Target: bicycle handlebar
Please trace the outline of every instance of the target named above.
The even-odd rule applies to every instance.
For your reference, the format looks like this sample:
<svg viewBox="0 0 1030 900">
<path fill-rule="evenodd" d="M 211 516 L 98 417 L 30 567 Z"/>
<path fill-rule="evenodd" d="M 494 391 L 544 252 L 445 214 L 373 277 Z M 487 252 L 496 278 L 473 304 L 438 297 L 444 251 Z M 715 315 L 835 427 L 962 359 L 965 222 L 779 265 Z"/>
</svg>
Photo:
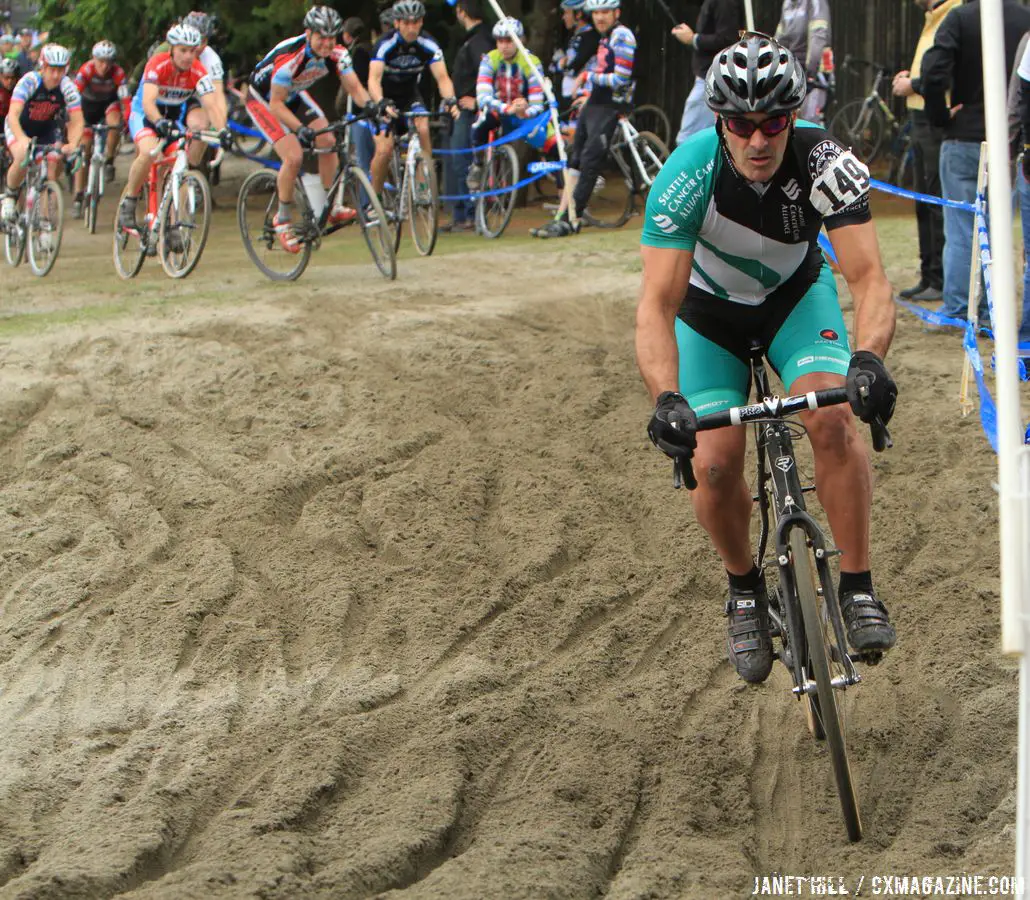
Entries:
<svg viewBox="0 0 1030 900">
<path fill-rule="evenodd" d="M 736 407 L 699 417 L 697 431 L 706 431 L 763 420 L 782 419 L 805 410 L 811 410 L 848 403 L 847 388 L 839 387 L 782 398 L 768 398 L 758 403 Z M 689 459 L 674 460 L 673 471 L 673 484 L 676 489 L 686 486 L 688 490 L 694 490 L 698 485 Z M 891 435 L 878 416 L 870 425 L 874 451 L 880 452 L 893 446 Z M 863 386 L 861 390 L 866 393 L 869 387 Z"/>
<path fill-rule="evenodd" d="M 877 70 L 885 72 L 890 72 L 889 68 L 881 63 L 873 61 L 846 55 L 841 65 L 846 68 L 865 67 L 870 67 Z"/>
<path fill-rule="evenodd" d="M 160 139 L 158 144 L 149 154 L 153 160 L 158 159 L 165 151 L 169 144 L 185 139 L 186 141 L 197 140 L 216 148 L 214 157 L 209 164 L 211 168 L 217 168 L 221 163 L 224 155 L 224 151 L 220 143 L 219 132 L 208 130 L 192 131 L 188 129 L 174 129 L 168 135 Z"/>
</svg>

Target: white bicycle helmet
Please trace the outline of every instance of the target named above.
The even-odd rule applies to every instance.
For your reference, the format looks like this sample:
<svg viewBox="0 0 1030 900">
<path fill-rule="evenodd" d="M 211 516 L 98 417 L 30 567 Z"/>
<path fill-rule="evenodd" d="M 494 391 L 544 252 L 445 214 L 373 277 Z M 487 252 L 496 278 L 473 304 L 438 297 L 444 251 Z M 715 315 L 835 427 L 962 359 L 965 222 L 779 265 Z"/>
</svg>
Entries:
<svg viewBox="0 0 1030 900">
<path fill-rule="evenodd" d="M 99 60 L 113 61 L 116 57 L 117 53 L 116 47 L 110 40 L 101 40 L 94 45 L 92 49 L 92 57 Z"/>
<path fill-rule="evenodd" d="M 329 36 L 339 35 L 343 29 L 343 21 L 340 15 L 333 8 L 326 6 L 315 6 L 304 16 L 304 28 Z"/>
<path fill-rule="evenodd" d="M 424 4 L 419 0 L 398 0 L 393 7 L 395 19 L 400 20 L 415 20 L 424 18 L 426 12 Z"/>
<path fill-rule="evenodd" d="M 791 51 L 767 35 L 750 32 L 718 54 L 708 72 L 705 84 L 706 104 L 716 113 L 739 115 L 758 112 L 778 115 L 801 107 L 807 92 L 807 82 L 804 68 Z"/>
<path fill-rule="evenodd" d="M 582 7 L 585 12 L 591 12 L 599 10 L 614 9 L 619 9 L 621 6 L 621 0 L 586 0 Z"/>
<path fill-rule="evenodd" d="M 45 45 L 41 50 L 39 60 L 41 65 L 45 65 L 58 68 L 69 66 L 70 58 L 70 51 L 66 48 L 58 44 L 51 43 Z"/>
<path fill-rule="evenodd" d="M 197 29 L 189 25 L 180 23 L 171 27 L 166 34 L 166 41 L 171 46 L 177 45 L 191 47 L 199 47 L 203 40 L 203 37 Z"/>
<path fill-rule="evenodd" d="M 20 73 L 20 68 L 16 60 L 12 58 L 4 58 L 0 60 L 0 76 L 16 76 Z"/>
<path fill-rule="evenodd" d="M 493 27 L 492 31 L 492 35 L 495 39 L 500 38 L 508 38 L 515 36 L 521 39 L 524 35 L 524 29 L 520 20 L 516 18 L 508 16 L 500 19 Z"/>
<path fill-rule="evenodd" d="M 201 11 L 192 11 L 182 19 L 182 24 L 190 26 L 197 29 L 205 38 L 210 37 L 214 29 L 214 22 L 211 16 Z"/>
</svg>

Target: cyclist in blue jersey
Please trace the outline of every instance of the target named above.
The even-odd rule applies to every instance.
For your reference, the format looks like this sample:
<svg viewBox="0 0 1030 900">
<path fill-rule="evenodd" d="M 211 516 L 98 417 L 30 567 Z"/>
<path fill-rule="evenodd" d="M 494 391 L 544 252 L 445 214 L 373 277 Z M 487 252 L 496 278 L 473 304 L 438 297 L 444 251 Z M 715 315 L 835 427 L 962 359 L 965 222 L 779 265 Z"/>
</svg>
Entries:
<svg viewBox="0 0 1030 900">
<path fill-rule="evenodd" d="M 432 150 L 428 119 L 423 115 L 427 112 L 417 85 L 423 72 L 427 67 L 437 82 L 444 106 L 455 120 L 459 114 L 458 101 L 439 46 L 432 37 L 422 31 L 425 7 L 421 0 L 399 0 L 392 6 L 396 29 L 383 37 L 377 43 L 369 69 L 369 93 L 389 122 L 376 136 L 376 152 L 372 162 L 373 185 L 378 194 L 382 191 L 393 150 L 394 131 L 403 114 L 418 115 L 415 121 L 424 159 L 430 165 Z"/>
<path fill-rule="evenodd" d="M 327 116 L 307 91 L 311 86 L 328 74 L 328 62 L 335 64 L 343 88 L 370 116 L 375 114 L 367 92 L 354 72 L 349 54 L 336 42 L 343 29 L 343 20 L 335 10 L 326 6 L 314 6 L 304 17 L 305 32 L 276 45 L 257 66 L 251 75 L 246 107 L 255 126 L 273 146 L 282 163 L 277 178 L 278 210 L 272 222 L 283 248 L 292 253 L 300 252 L 301 244 L 293 229 L 293 205 L 296 180 L 301 170 L 304 148 L 330 148 L 335 140 L 330 133 L 315 137 L 315 132 L 328 126 Z M 331 187 L 337 164 L 336 156 L 327 153 L 318 156 L 319 172 L 324 188 Z M 329 223 L 338 224 L 353 220 L 357 212 L 335 201 L 329 215 Z"/>
<path fill-rule="evenodd" d="M 632 31 L 620 23 L 620 0 L 586 0 L 584 10 L 591 14 L 594 26 L 600 38 L 594 60 L 576 76 L 576 84 L 589 91 L 578 120 L 572 149 L 569 155 L 566 188 L 554 220 L 543 227 L 530 232 L 535 236 L 544 238 L 563 237 L 579 232 L 581 220 L 594 189 L 620 116 L 628 112 L 634 88 L 633 72 L 636 49 L 636 39 Z M 576 216 L 569 217 L 570 196 Z M 577 106 L 582 101 L 578 98 L 572 105 Z"/>
<path fill-rule="evenodd" d="M 841 551 L 840 600 L 851 646 L 860 651 L 883 651 L 893 646 L 896 636 L 884 605 L 874 591 L 870 569 L 871 465 L 853 418 L 887 423 L 894 411 L 897 389 L 883 362 L 895 328 L 893 292 L 884 272 L 868 203 L 869 170 L 821 128 L 796 119 L 806 93 L 805 70 L 790 51 L 764 35 L 750 33 L 717 55 L 706 77 L 706 101 L 717 117 L 716 126 L 693 134 L 669 157 L 649 193 L 642 239 L 643 281 L 637 312 L 636 347 L 639 368 L 656 405 L 648 430 L 652 441 L 672 458 L 692 459 L 699 484 L 691 496 L 698 521 L 707 530 L 729 576 L 728 651 L 737 672 L 750 683 L 766 679 L 773 664 L 765 581 L 751 554 L 748 528 L 753 498 L 744 476 L 745 430 L 735 428 L 696 432 L 697 416 L 747 403 L 749 343 L 758 339 L 790 395 L 846 385 L 851 407 L 837 406 L 802 414 L 813 447 L 818 495 Z M 850 349 L 833 277 L 816 243 L 824 225 L 854 302 L 855 350 Z M 866 378 L 871 386 L 864 397 L 857 387 Z"/>
</svg>

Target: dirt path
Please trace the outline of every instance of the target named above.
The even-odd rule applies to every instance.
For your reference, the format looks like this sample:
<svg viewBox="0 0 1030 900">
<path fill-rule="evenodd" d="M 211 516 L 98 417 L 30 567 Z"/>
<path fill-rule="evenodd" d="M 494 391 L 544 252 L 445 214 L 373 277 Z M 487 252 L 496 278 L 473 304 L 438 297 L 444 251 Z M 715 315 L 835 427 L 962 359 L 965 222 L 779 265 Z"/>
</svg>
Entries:
<svg viewBox="0 0 1030 900">
<path fill-rule="evenodd" d="M 723 577 L 644 429 L 649 408 L 632 359 L 633 304 L 639 276 L 632 235 L 594 235 L 543 249 L 512 241 L 404 263 L 397 283 L 322 258 L 298 285 L 273 289 L 247 267 L 226 213 L 218 242 L 190 281 L 176 286 L 151 270 L 127 288 L 112 281 L 105 240 L 72 236 L 53 278 L 41 283 L 3 269 L 0 308 L 10 316 L 0 366 L 0 897 L 406 897 L 707 898 L 749 895 L 754 874 L 1011 873 L 1013 857 L 1016 667 L 999 656 L 994 460 L 975 420 L 956 418 L 958 339 L 901 322 L 891 361 L 902 388 L 893 452 L 877 458 L 876 577 L 899 626 L 900 646 L 847 697 L 853 757 L 868 839 L 847 845 L 825 751 L 810 741 L 781 669 L 761 688 L 743 686 L 724 659 Z M 892 257 L 910 251 L 915 230 L 901 224 L 886 243 Z"/>
</svg>

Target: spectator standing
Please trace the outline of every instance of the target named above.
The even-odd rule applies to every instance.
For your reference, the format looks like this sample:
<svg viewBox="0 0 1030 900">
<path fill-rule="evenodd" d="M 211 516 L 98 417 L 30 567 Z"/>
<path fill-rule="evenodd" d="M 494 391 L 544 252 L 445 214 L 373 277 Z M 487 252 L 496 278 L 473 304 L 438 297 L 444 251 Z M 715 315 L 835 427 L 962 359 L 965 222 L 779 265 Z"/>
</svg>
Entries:
<svg viewBox="0 0 1030 900">
<path fill-rule="evenodd" d="M 455 56 L 452 73 L 455 95 L 458 99 L 459 115 L 453 122 L 449 146 L 452 151 L 471 149 L 471 130 L 477 113 L 476 96 L 476 81 L 482 56 L 492 51 L 495 45 L 490 26 L 485 23 L 480 0 L 457 0 L 456 15 L 459 22 L 466 30 L 466 38 Z M 466 182 L 472 158 L 470 153 L 455 153 L 445 158 L 446 172 L 446 193 L 450 195 L 465 194 Z M 471 200 L 448 201 L 451 211 L 451 221 L 442 226 L 443 231 L 463 231 L 472 229 L 474 204 Z"/>
<path fill-rule="evenodd" d="M 904 97 L 912 125 L 915 190 L 926 195 L 941 196 L 939 161 L 944 130 L 930 123 L 925 110 L 921 74 L 923 56 L 932 45 L 939 27 L 949 12 L 962 4 L 963 0 L 914 0 L 925 12 L 924 25 L 916 46 L 911 68 L 897 73 L 893 80 L 894 96 Z M 916 203 L 920 261 L 920 278 L 917 284 L 900 292 L 904 298 L 922 302 L 941 301 L 943 288 L 944 218 L 942 208 L 934 204 Z"/>
<path fill-rule="evenodd" d="M 341 42 L 350 54 L 353 69 L 361 84 L 367 90 L 369 66 L 372 52 L 371 46 L 365 39 L 365 25 L 359 17 L 350 17 L 344 21 Z M 373 131 L 375 123 L 366 121 L 352 125 L 351 133 L 358 165 L 366 174 L 370 175 L 371 160 L 374 154 L 374 140 Z M 342 84 L 337 97 L 337 111 L 346 111 L 348 96 Z"/>
<path fill-rule="evenodd" d="M 594 29 L 590 19 L 584 11 L 585 0 L 562 0 L 560 5 L 563 24 L 571 34 L 565 51 L 558 56 L 553 71 L 561 77 L 561 107 L 563 111 L 571 106 L 576 94 L 576 78 L 593 58 L 596 54 L 601 35 Z"/>
<path fill-rule="evenodd" d="M 827 90 L 821 86 L 824 52 L 831 48 L 831 18 L 828 0 L 783 0 L 780 19 L 775 32 L 775 39 L 793 52 L 804 65 L 809 89 L 800 111 L 801 118 L 819 125 L 825 124 L 823 116 L 827 100 Z"/>
<path fill-rule="evenodd" d="M 31 29 L 24 28 L 19 31 L 19 51 L 16 59 L 19 65 L 21 75 L 23 76 L 35 68 L 35 61 L 32 57 L 31 52 L 33 48 L 33 33 Z M 36 55 L 38 59 L 38 51 Z"/>
<path fill-rule="evenodd" d="M 933 46 L 923 56 L 921 87 L 929 123 L 945 129 L 940 152 L 940 178 L 943 195 L 948 200 L 971 203 L 975 198 L 981 142 L 985 140 L 984 106 L 980 14 L 980 0 L 972 0 L 950 11 L 938 28 Z M 974 218 L 971 212 L 945 207 L 944 214 L 943 298 L 941 313 L 964 320 L 967 312 Z M 998 59 L 1004 59 L 1006 79 L 1011 75 L 1017 46 L 1024 33 L 1030 28 L 1030 10 L 1014 0 L 1003 0 L 1004 48 L 999 48 Z M 981 298 L 980 316 L 986 317 L 986 305 Z"/>
<path fill-rule="evenodd" d="M 694 50 L 692 65 L 694 83 L 685 103 L 676 143 L 680 144 L 693 134 L 715 124 L 715 116 L 705 102 L 705 77 L 716 54 L 736 41 L 745 25 L 745 12 L 742 0 L 703 0 L 695 29 L 684 23 L 677 24 L 672 30 L 673 37 Z"/>
</svg>

